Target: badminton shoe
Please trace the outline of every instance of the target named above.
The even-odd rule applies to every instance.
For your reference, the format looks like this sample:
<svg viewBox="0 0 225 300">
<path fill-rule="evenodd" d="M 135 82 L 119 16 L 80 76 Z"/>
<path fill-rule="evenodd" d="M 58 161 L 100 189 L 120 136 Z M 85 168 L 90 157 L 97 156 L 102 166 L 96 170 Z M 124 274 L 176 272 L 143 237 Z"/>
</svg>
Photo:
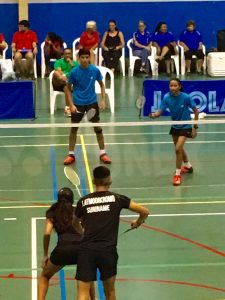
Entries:
<svg viewBox="0 0 225 300">
<path fill-rule="evenodd" d="M 188 173 L 190 174 L 193 173 L 193 168 L 191 167 L 189 168 L 185 166 L 184 165 L 181 169 L 181 173 L 183 174 Z"/>
<path fill-rule="evenodd" d="M 75 162 L 75 156 L 71 154 L 69 154 L 64 161 L 64 165 L 69 165 Z"/>
<path fill-rule="evenodd" d="M 104 163 L 105 164 L 111 164 L 112 162 L 109 156 L 105 153 L 101 155 L 100 156 L 100 161 Z"/>
<path fill-rule="evenodd" d="M 174 186 L 177 186 L 181 184 L 181 176 L 179 175 L 175 175 L 174 174 L 173 179 L 172 181 Z"/>
</svg>

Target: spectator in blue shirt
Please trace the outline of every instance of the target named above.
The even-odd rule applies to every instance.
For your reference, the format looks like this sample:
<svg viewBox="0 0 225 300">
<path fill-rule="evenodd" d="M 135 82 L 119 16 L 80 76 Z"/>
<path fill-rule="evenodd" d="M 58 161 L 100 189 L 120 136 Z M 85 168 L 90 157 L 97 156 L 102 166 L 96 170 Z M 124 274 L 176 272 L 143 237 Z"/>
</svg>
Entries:
<svg viewBox="0 0 225 300">
<path fill-rule="evenodd" d="M 149 73 L 149 64 L 148 57 L 151 53 L 151 37 L 150 33 L 146 30 L 146 25 L 144 21 L 142 20 L 140 20 L 138 24 L 138 31 L 134 32 L 133 35 L 133 55 L 141 58 L 142 62 L 140 71 L 143 72 Z"/>
<path fill-rule="evenodd" d="M 173 71 L 173 66 L 171 58 L 171 56 L 177 54 L 176 43 L 174 35 L 170 32 L 168 32 L 168 27 L 166 23 L 164 22 L 159 22 L 155 30 L 155 32 L 152 38 L 153 44 L 153 46 L 155 46 L 157 50 L 157 55 L 156 62 L 159 63 L 163 60 L 165 59 L 166 67 L 166 71 L 167 75 L 170 75 L 171 71 Z"/>
<path fill-rule="evenodd" d="M 180 38 L 180 44 L 184 49 L 186 71 L 187 74 L 189 74 L 191 69 L 191 59 L 194 54 L 197 58 L 197 62 L 196 67 L 197 73 L 201 74 L 202 72 L 202 68 L 204 60 L 204 54 L 202 48 L 202 37 L 200 33 L 200 32 L 195 29 L 196 25 L 194 20 L 189 20 L 186 24 L 186 29 L 181 33 Z"/>
</svg>

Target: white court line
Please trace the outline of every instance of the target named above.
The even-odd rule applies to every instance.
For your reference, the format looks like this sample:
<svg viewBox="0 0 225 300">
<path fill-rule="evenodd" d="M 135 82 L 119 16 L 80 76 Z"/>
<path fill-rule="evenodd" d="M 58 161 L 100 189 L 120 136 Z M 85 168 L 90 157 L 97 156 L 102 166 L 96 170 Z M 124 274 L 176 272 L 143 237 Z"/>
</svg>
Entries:
<svg viewBox="0 0 225 300">
<path fill-rule="evenodd" d="M 173 217 L 188 216 L 186 217 L 193 216 L 216 216 L 225 215 L 225 212 L 214 212 L 210 213 L 206 212 L 208 213 L 186 213 L 178 214 L 180 213 L 174 214 L 149 214 L 149 217 Z M 120 217 L 125 218 L 134 218 L 138 216 L 137 214 L 131 214 L 133 215 L 127 214 L 129 215 L 124 214 L 126 215 L 120 215 Z"/>
<path fill-rule="evenodd" d="M 168 136 L 168 131 L 164 132 L 142 132 L 134 133 L 130 132 L 122 133 L 104 133 L 104 136 L 133 136 L 138 135 L 136 136 L 151 135 L 164 135 Z M 42 134 L 44 135 L 23 135 L 13 136 L 15 135 L 9 136 L 0 136 L 0 139 L 9 138 L 40 138 L 59 137 L 68 137 L 68 134 L 50 134 L 46 135 Z M 201 134 L 225 134 L 225 131 L 219 131 L 221 132 L 214 131 L 208 132 L 210 131 L 198 131 L 198 135 Z M 86 134 L 85 132 L 84 136 L 93 136 L 93 134 Z"/>
<path fill-rule="evenodd" d="M 36 147 L 55 147 L 68 146 L 68 143 L 64 144 L 31 144 L 13 145 L 1 145 L 0 148 L 17 148 Z M 173 144 L 173 142 L 172 141 L 162 142 L 164 141 L 160 142 L 116 142 L 111 143 L 109 142 L 105 144 L 108 145 L 112 145 L 110 146 L 119 145 L 155 145 L 160 144 L 158 145 L 165 144 Z M 225 139 L 224 141 L 218 140 L 214 140 L 210 141 L 187 141 L 186 144 L 214 144 L 225 143 Z M 95 143 L 87 143 L 84 145 L 89 146 L 96 146 L 99 144 Z M 82 145 L 80 144 L 76 144 L 80 146 Z"/>
<path fill-rule="evenodd" d="M 17 220 L 17 218 L 4 218 L 4 221 L 13 221 Z"/>
<path fill-rule="evenodd" d="M 37 218 L 32 218 L 31 221 L 31 261 L 32 274 L 31 287 L 31 292 L 32 300 L 37 300 L 37 237 L 36 222 Z"/>
</svg>

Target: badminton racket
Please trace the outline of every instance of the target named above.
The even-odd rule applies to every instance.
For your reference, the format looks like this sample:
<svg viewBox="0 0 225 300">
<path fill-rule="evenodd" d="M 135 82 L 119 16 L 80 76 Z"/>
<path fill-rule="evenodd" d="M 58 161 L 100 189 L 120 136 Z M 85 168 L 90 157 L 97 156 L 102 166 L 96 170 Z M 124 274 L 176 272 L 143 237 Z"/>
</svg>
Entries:
<svg viewBox="0 0 225 300">
<path fill-rule="evenodd" d="M 139 109 L 139 118 L 141 118 L 143 108 L 145 104 L 146 99 L 145 96 L 141 95 L 143 96 L 140 96 L 137 98 L 135 103 L 137 108 Z"/>
<path fill-rule="evenodd" d="M 81 194 L 80 191 L 78 187 L 80 184 L 80 179 L 76 172 L 70 167 L 64 167 L 64 173 L 67 179 L 75 186 L 78 193 L 81 198 Z"/>
<path fill-rule="evenodd" d="M 92 109 L 89 109 L 86 113 L 87 120 L 90 121 L 95 117 L 96 113 L 96 109 L 94 108 L 90 108 Z M 77 110 L 76 113 L 84 114 L 84 113 Z"/>
</svg>

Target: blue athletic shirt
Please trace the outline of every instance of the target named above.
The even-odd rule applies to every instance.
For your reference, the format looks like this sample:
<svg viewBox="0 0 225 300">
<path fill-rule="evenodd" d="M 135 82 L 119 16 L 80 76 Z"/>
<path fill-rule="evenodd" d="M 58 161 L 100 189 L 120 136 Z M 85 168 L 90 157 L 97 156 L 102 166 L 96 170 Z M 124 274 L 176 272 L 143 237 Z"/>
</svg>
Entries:
<svg viewBox="0 0 225 300">
<path fill-rule="evenodd" d="M 175 42 L 175 38 L 173 34 L 170 32 L 163 33 L 159 32 L 155 32 L 152 38 L 152 41 L 157 43 L 159 46 L 161 48 L 172 42 Z"/>
<path fill-rule="evenodd" d="M 202 37 L 200 33 L 200 32 L 195 30 L 191 32 L 187 30 L 185 30 L 181 33 L 180 37 L 180 41 L 186 44 L 189 49 L 193 51 L 197 50 L 199 47 L 199 43 L 202 42 Z"/>
<path fill-rule="evenodd" d="M 150 32 L 149 32 L 145 30 L 143 35 L 140 31 L 138 31 L 133 33 L 133 37 L 137 40 L 136 41 L 142 45 L 147 46 L 151 41 L 151 37 Z M 138 47 L 133 44 L 133 50 L 142 50 L 143 48 Z"/>
<path fill-rule="evenodd" d="M 89 65 L 88 68 L 83 68 L 80 66 L 75 67 L 70 73 L 69 76 L 69 83 L 73 85 L 73 101 L 75 105 L 88 105 L 97 102 L 97 97 L 95 91 L 95 81 L 101 81 L 102 77 L 101 73 L 99 69 L 93 65 Z"/>
<path fill-rule="evenodd" d="M 182 121 L 191 120 L 191 111 L 188 109 L 190 108 L 192 109 L 196 107 L 196 104 L 192 98 L 187 94 L 182 92 L 177 96 L 175 96 L 169 92 L 164 96 L 160 106 L 160 109 L 164 111 L 168 108 L 171 114 L 171 117 L 173 121 Z M 177 129 L 187 129 L 192 127 L 192 125 L 190 124 L 184 124 L 178 125 L 173 125 L 171 126 Z"/>
</svg>

